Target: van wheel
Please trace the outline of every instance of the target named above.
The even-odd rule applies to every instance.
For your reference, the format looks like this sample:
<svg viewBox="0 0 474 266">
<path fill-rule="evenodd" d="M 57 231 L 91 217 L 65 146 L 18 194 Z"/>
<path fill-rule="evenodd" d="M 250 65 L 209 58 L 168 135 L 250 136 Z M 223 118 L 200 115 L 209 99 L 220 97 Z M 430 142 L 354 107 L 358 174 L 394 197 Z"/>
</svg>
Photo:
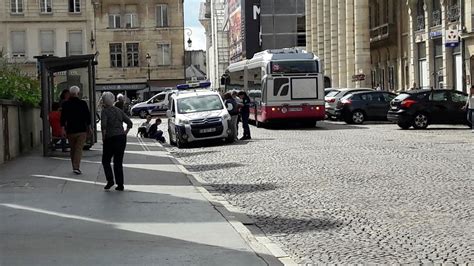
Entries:
<svg viewBox="0 0 474 266">
<path fill-rule="evenodd" d="M 176 137 L 176 145 L 179 149 L 184 148 L 188 147 L 187 146 L 187 142 L 186 144 L 180 137 Z"/>
<path fill-rule="evenodd" d="M 168 132 L 170 145 L 175 146 L 176 144 L 176 142 L 172 140 L 172 136 L 170 132 L 170 129 L 168 129 Z"/>
<path fill-rule="evenodd" d="M 413 122 L 413 127 L 416 129 L 426 129 L 429 123 L 429 120 L 427 115 L 422 113 L 416 113 Z"/>
<path fill-rule="evenodd" d="M 145 110 L 141 110 L 139 113 L 139 117 L 143 119 L 145 119 L 148 114 L 149 113 Z"/>
</svg>

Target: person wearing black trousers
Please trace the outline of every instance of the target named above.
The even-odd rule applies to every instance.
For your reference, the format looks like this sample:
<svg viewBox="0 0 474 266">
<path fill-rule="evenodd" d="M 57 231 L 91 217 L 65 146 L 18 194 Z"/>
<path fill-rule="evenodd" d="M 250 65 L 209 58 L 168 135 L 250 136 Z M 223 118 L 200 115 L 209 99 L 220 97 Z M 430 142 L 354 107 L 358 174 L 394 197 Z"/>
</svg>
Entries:
<svg viewBox="0 0 474 266">
<path fill-rule="evenodd" d="M 102 98 L 104 105 L 101 115 L 101 127 L 103 142 L 103 148 L 102 163 L 107 181 L 107 185 L 103 188 L 107 190 L 109 189 L 116 183 L 117 185 L 116 190 L 120 191 L 124 190 L 123 159 L 127 141 L 126 136 L 133 125 L 132 121 L 128 117 L 122 110 L 114 106 L 115 96 L 110 92 L 104 92 Z M 122 123 L 127 123 L 127 128 L 125 131 Z M 112 157 L 114 162 L 113 171 L 112 170 L 111 163 Z M 115 182 L 114 184 L 114 176 L 115 178 Z"/>
<path fill-rule="evenodd" d="M 250 99 L 246 93 L 247 92 L 241 91 L 237 94 L 242 101 L 242 106 L 240 110 L 241 117 L 242 121 L 243 131 L 243 137 L 239 140 L 247 140 L 251 139 L 251 137 L 249 125 L 250 103 Z"/>
</svg>

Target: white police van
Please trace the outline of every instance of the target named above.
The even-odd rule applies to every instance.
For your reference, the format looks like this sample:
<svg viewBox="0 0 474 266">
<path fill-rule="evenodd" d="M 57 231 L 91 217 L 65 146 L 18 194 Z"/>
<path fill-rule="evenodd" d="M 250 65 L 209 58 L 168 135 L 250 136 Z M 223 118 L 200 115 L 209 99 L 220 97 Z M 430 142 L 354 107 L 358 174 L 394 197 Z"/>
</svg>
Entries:
<svg viewBox="0 0 474 266">
<path fill-rule="evenodd" d="M 175 145 L 179 148 L 185 147 L 189 143 L 194 141 L 216 139 L 221 139 L 230 143 L 234 141 L 230 127 L 231 118 L 219 93 L 206 89 L 202 89 L 210 86 L 210 82 L 199 82 L 201 83 L 178 85 L 178 91 L 171 95 L 167 113 L 168 121 L 168 129 L 170 144 Z"/>
<path fill-rule="evenodd" d="M 138 116 L 144 119 L 148 115 L 161 115 L 165 114 L 168 109 L 170 96 L 177 90 L 169 90 L 162 92 L 155 95 L 147 101 L 139 103 L 133 106 L 130 111 L 132 116 Z"/>
</svg>

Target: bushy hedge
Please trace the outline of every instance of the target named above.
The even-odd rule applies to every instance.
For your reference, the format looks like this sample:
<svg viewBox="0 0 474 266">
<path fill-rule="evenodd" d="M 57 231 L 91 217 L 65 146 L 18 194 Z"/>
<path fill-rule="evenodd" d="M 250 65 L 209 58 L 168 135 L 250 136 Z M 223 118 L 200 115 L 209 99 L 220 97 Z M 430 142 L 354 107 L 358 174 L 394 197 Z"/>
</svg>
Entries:
<svg viewBox="0 0 474 266">
<path fill-rule="evenodd" d="M 6 99 L 19 101 L 21 103 L 32 106 L 38 106 L 41 100 L 41 93 L 40 86 L 38 81 L 29 77 L 21 71 L 20 67 L 16 64 L 10 64 L 6 62 L 6 60 L 0 57 L 0 99 Z"/>
</svg>

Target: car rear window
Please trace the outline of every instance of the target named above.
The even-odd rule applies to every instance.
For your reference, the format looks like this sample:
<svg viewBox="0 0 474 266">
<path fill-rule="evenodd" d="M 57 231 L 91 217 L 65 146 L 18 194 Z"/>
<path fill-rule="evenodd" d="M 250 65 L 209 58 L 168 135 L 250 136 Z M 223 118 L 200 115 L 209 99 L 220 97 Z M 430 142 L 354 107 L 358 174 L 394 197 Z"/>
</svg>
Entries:
<svg viewBox="0 0 474 266">
<path fill-rule="evenodd" d="M 329 97 L 334 97 L 341 91 L 336 90 L 334 91 L 329 92 L 326 96 Z"/>
<path fill-rule="evenodd" d="M 400 94 L 396 97 L 393 99 L 396 101 L 402 101 L 408 98 L 409 96 L 410 98 L 410 94 L 406 93 L 402 93 Z"/>
</svg>

